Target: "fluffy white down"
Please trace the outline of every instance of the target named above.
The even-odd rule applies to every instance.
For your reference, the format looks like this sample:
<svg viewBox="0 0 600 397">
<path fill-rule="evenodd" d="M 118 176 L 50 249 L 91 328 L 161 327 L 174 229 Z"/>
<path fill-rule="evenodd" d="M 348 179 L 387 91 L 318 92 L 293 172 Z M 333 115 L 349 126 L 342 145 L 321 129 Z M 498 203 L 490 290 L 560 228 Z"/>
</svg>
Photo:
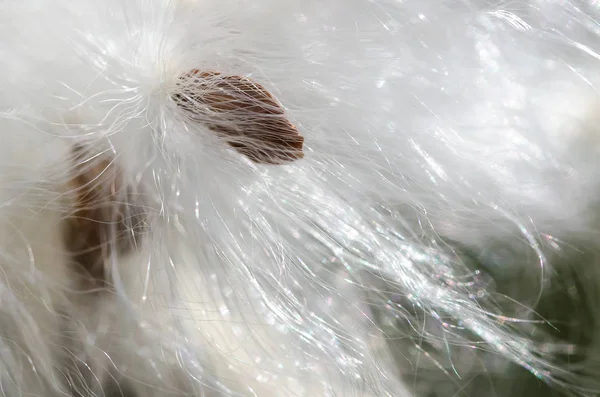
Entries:
<svg viewBox="0 0 600 397">
<path fill-rule="evenodd" d="M 600 6 L 596 0 L 524 0 L 518 1 L 450 0 L 23 0 L 0 2 L 0 338 L 0 392 L 7 396 L 56 396 L 74 393 L 112 397 L 120 387 L 140 396 L 366 396 L 509 396 L 528 393 L 517 367 L 524 368 L 556 391 L 590 396 L 600 389 L 597 312 L 600 302 L 598 194 L 600 190 L 599 150 Z M 91 297 L 76 289 L 60 239 L 60 221 L 68 208 L 64 188 L 71 166 L 67 152 L 75 142 L 114 153 L 129 183 L 143 186 L 150 212 L 150 228 L 137 254 L 110 262 L 115 291 Z M 277 97 L 306 141 L 304 159 L 285 166 L 254 165 L 214 137 L 205 127 L 188 122 L 170 99 L 178 76 L 193 68 L 246 76 L 262 84 Z M 563 291 L 566 318 L 555 314 L 553 296 Z"/>
</svg>

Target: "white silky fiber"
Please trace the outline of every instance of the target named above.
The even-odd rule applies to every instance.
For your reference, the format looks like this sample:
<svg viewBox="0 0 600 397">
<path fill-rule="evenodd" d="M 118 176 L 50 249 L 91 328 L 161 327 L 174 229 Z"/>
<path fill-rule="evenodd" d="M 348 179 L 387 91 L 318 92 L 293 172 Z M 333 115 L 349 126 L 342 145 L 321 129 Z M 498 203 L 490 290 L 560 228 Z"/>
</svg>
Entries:
<svg viewBox="0 0 600 397">
<path fill-rule="evenodd" d="M 252 0 L 7 0 L 0 2 L 0 394 L 8 396 L 106 396 L 429 397 L 594 396 L 600 393 L 600 222 L 598 210 L 600 187 L 600 2 L 593 0 Z M 111 287 L 91 293 L 74 286 L 68 260 L 55 241 L 68 210 L 62 187 L 73 168 L 69 146 L 85 145 L 90 160 L 109 153 L 120 168 L 124 180 L 146 204 L 146 229 L 133 256 L 107 258 Z M 289 122 L 304 139 L 303 158 L 283 164 L 255 163 L 216 133 L 208 119 L 189 118 L 173 96 L 197 89 L 179 77 L 193 70 L 241 76 L 263 87 L 280 103 Z M 224 111 L 218 122 L 248 126 L 261 121 Z"/>
</svg>

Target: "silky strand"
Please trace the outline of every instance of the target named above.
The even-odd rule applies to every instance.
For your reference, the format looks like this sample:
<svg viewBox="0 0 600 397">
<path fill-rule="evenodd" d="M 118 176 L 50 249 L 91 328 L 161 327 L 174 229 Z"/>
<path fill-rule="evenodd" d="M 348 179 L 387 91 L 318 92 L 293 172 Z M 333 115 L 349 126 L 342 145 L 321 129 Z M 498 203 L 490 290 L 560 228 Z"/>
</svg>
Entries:
<svg viewBox="0 0 600 397">
<path fill-rule="evenodd" d="M 600 81 L 600 3 L 593 1 L 522 0 L 518 2 L 473 0 L 54 0 L 0 2 L 0 370 L 0 391 L 7 396 L 137 396 L 416 397 L 549 395 L 592 396 L 599 392 L 600 227 L 597 208 L 600 189 L 600 137 L 598 85 Z"/>
</svg>

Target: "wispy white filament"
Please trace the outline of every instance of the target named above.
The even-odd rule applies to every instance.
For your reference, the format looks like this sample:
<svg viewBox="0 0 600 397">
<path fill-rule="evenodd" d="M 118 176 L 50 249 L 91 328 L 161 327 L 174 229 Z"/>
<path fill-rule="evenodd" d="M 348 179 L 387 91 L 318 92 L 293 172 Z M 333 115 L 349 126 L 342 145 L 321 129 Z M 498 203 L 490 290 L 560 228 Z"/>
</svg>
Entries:
<svg viewBox="0 0 600 397">
<path fill-rule="evenodd" d="M 514 2 L 415 0 L 261 0 L 251 1 L 82 0 L 25 0 L 0 4 L 1 107 L 0 170 L 0 386 L 5 395 L 59 395 L 72 387 L 87 395 L 107 393 L 111 381 L 143 396 L 343 396 L 516 395 L 521 379 L 502 374 L 521 366 L 553 389 L 589 396 L 600 390 L 594 328 L 598 303 L 598 155 L 599 7 L 592 1 L 535 0 Z M 149 229 L 134 257 L 112 258 L 114 290 L 92 299 L 69 283 L 69 267 L 55 242 L 64 204 L 61 189 L 70 169 L 68 147 L 83 141 L 99 153 L 113 151 L 128 183 L 139 187 L 150 212 Z M 305 159 L 283 166 L 256 165 L 229 147 L 198 120 L 189 120 L 172 99 L 179 77 L 194 68 L 244 76 L 263 85 L 285 106 L 287 116 L 305 138 Z M 572 309 L 559 309 L 548 303 L 559 291 Z M 592 335 L 578 338 L 574 333 L 580 327 Z M 38 222 L 54 232 L 41 233 Z"/>
</svg>

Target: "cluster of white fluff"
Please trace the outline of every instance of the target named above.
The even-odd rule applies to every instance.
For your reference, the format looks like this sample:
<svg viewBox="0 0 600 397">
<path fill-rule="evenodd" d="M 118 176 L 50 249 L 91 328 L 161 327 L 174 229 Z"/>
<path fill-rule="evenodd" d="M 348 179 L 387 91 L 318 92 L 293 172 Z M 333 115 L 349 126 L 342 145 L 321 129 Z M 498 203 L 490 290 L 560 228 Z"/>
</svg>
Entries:
<svg viewBox="0 0 600 397">
<path fill-rule="evenodd" d="M 0 1 L 0 392 L 7 396 L 120 395 L 126 391 L 137 396 L 417 397 L 533 395 L 522 367 L 550 389 L 590 397 L 600 390 L 597 314 L 600 301 L 600 230 L 596 207 L 600 190 L 599 152 L 600 4 L 594 0 L 252 0 L 24 0 Z M 60 223 L 67 209 L 64 186 L 72 170 L 71 145 L 82 144 L 98 154 L 111 154 L 148 209 L 148 227 L 134 256 L 110 260 L 112 290 L 90 295 L 76 289 L 60 245 Z M 254 164 L 177 108 L 172 95 L 182 89 L 178 77 L 193 69 L 217 71 L 258 81 L 276 97 L 305 140 L 304 159 L 279 166 Z"/>
</svg>

